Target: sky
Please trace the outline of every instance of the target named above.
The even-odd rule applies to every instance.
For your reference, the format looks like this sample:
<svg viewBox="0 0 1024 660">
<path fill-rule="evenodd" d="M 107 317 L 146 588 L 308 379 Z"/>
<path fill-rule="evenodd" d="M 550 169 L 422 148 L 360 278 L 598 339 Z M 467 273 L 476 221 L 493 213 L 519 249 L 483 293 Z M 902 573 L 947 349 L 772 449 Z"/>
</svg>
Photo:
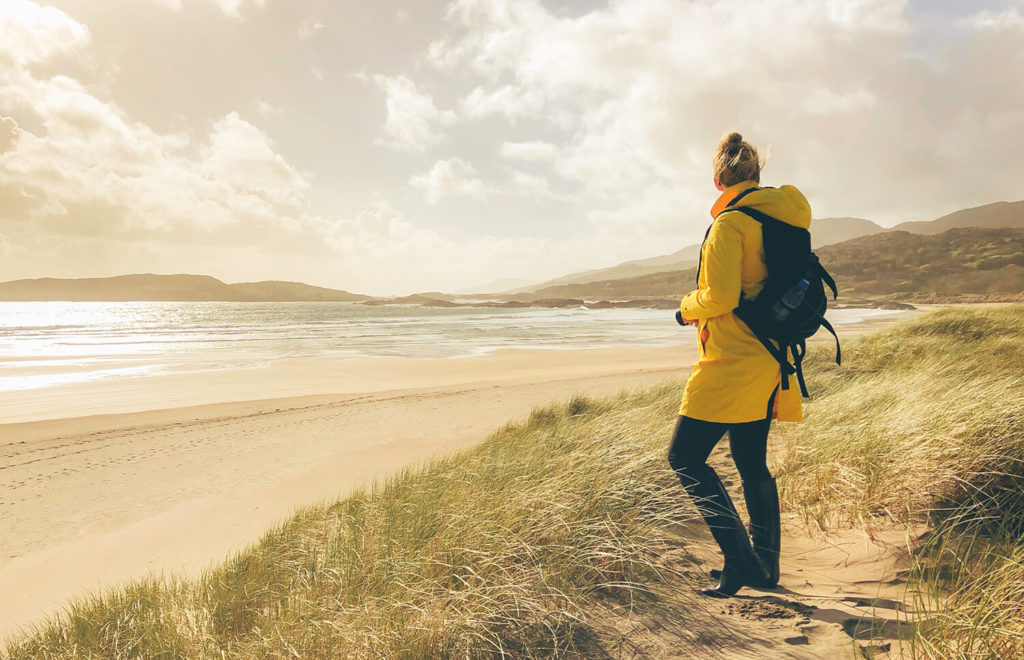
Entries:
<svg viewBox="0 0 1024 660">
<path fill-rule="evenodd" d="M 722 132 L 736 129 L 768 155 L 763 185 L 795 184 L 810 200 L 815 217 L 860 216 L 888 226 L 907 220 L 929 220 L 962 208 L 1024 197 L 1024 0 L 90 0 L 0 0 L 0 280 L 36 277 L 97 277 L 139 272 L 208 274 L 226 281 L 293 280 L 377 295 L 463 290 L 507 277 L 536 280 L 672 252 L 701 240 L 717 192 L 712 185 L 711 153 Z"/>
</svg>

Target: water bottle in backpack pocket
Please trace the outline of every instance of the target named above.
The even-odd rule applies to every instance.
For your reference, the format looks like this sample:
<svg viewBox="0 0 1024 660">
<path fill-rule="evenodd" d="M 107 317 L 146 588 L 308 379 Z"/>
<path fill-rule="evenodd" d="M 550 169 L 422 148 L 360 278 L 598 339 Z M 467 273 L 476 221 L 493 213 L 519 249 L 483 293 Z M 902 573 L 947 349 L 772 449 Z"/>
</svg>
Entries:
<svg viewBox="0 0 1024 660">
<path fill-rule="evenodd" d="M 805 277 L 800 279 L 797 284 L 787 289 L 780 299 L 772 307 L 772 311 L 776 322 L 781 323 L 785 323 L 791 315 L 794 310 L 796 310 L 803 301 L 809 285 L 809 280 Z"/>
</svg>

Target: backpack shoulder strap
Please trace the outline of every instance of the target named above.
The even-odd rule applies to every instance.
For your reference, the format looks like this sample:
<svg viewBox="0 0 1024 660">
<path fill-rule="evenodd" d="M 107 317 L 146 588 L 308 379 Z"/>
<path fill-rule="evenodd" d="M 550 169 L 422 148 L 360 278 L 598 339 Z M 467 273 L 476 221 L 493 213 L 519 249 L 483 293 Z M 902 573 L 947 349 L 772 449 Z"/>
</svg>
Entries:
<svg viewBox="0 0 1024 660">
<path fill-rule="evenodd" d="M 765 189 L 761 187 L 754 187 L 744 191 L 733 198 L 720 213 L 714 217 L 716 218 L 723 213 L 729 210 L 737 210 L 732 208 L 737 203 L 744 197 L 754 192 Z M 702 266 L 703 252 L 703 245 L 707 240 L 714 222 L 714 219 L 706 231 L 701 245 L 701 249 L 699 253 L 698 264 L 696 278 L 697 283 L 699 283 L 700 270 Z"/>
<path fill-rule="evenodd" d="M 841 365 L 841 349 L 839 340 L 836 331 L 826 318 L 822 316 L 819 320 L 824 328 L 833 335 L 836 345 L 836 353 L 835 360 L 837 365 Z"/>
<path fill-rule="evenodd" d="M 753 219 L 763 226 L 766 225 L 784 225 L 791 228 L 800 229 L 799 227 L 784 222 L 757 209 L 747 206 L 737 206 L 739 207 L 728 208 L 725 210 L 732 211 L 736 211 L 744 214 Z"/>
<path fill-rule="evenodd" d="M 782 390 L 789 390 L 789 376 L 797 372 L 797 367 L 795 367 L 789 362 L 785 345 L 777 346 L 768 338 L 756 329 L 756 324 L 751 323 L 744 308 L 741 306 L 734 309 L 734 314 L 745 324 L 773 358 L 779 364 L 782 375 Z"/>
<path fill-rule="evenodd" d="M 794 368 L 801 394 L 805 398 L 809 398 L 809 394 L 802 370 L 802 362 L 806 353 L 806 342 L 802 340 L 791 345 L 790 347 L 793 357 Z"/>
<path fill-rule="evenodd" d="M 720 215 L 728 210 L 736 210 L 735 205 L 742 199 L 752 193 L 765 189 L 761 187 L 754 187 L 746 190 L 734 197 L 718 215 Z"/>
<path fill-rule="evenodd" d="M 818 262 L 818 272 L 822 279 L 829 287 L 833 293 L 833 299 L 835 300 L 838 295 L 837 287 L 834 279 L 823 266 Z"/>
</svg>

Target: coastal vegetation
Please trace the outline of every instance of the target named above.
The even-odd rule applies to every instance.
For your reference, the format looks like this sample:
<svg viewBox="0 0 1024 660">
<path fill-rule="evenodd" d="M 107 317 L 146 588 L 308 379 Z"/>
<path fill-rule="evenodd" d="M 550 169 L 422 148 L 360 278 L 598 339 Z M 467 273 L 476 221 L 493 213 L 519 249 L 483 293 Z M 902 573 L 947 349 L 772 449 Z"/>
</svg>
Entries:
<svg viewBox="0 0 1024 660">
<path fill-rule="evenodd" d="M 685 585 L 705 577 L 680 531 L 697 518 L 667 467 L 663 452 L 678 402 L 678 382 L 597 401 L 581 397 L 535 410 L 528 419 L 508 424 L 471 451 L 436 459 L 331 505 L 307 510 L 268 533 L 260 542 L 195 580 L 151 579 L 75 603 L 7 648 L 5 657 L 394 657 L 607 657 L 631 646 L 629 628 L 615 625 L 630 613 L 655 613 L 689 635 L 672 641 L 677 649 L 756 649 L 758 642 L 732 623 L 727 630 Z M 907 614 L 917 625 L 906 652 L 919 659 L 1024 657 L 1024 377 L 1024 306 L 934 312 L 846 343 L 843 367 L 832 365 L 826 350 L 812 352 L 807 367 L 814 396 L 803 425 L 777 425 L 772 439 L 784 508 L 807 523 L 808 533 L 825 536 L 851 526 L 868 534 L 893 525 L 916 530 L 907 579 L 917 598 Z M 675 585 L 666 601 L 662 584 Z"/>
<path fill-rule="evenodd" d="M 818 254 L 842 287 L 845 295 L 893 297 L 908 301 L 961 300 L 983 296 L 1017 298 L 1024 294 L 1024 229 L 990 228 L 955 228 L 933 236 L 896 231 L 868 236 L 819 249 Z"/>
</svg>

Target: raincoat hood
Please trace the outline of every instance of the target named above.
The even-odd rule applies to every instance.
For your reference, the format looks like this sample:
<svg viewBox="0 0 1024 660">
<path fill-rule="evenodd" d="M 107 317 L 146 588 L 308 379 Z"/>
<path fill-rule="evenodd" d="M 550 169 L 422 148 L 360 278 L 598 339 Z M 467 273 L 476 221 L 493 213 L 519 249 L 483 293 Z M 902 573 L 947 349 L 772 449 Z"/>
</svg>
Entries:
<svg viewBox="0 0 1024 660">
<path fill-rule="evenodd" d="M 762 188 L 744 196 L 738 205 L 752 207 L 774 218 L 804 229 L 809 229 L 811 222 L 811 209 L 808 201 L 796 187 L 789 185 L 784 185 L 777 188 Z M 713 206 L 711 212 L 712 217 L 717 217 L 736 196 L 752 188 L 759 187 L 756 181 L 745 181 L 725 189 Z"/>
</svg>

